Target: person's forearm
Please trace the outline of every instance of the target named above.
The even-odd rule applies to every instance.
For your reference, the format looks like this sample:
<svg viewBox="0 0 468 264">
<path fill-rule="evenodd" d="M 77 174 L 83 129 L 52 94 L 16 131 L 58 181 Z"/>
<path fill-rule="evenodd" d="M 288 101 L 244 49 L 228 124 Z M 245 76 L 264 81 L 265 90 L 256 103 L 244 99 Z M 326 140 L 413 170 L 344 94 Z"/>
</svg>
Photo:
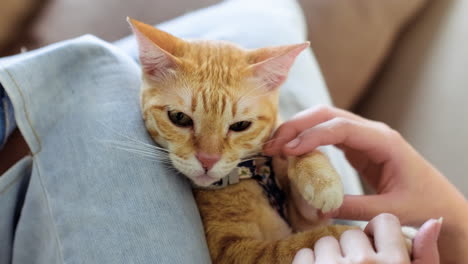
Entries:
<svg viewBox="0 0 468 264">
<path fill-rule="evenodd" d="M 442 264 L 450 264 L 465 263 L 468 259 L 468 204 L 466 201 L 462 201 L 456 212 L 446 217 L 444 220 L 439 238 L 439 249 L 441 261 Z"/>
<path fill-rule="evenodd" d="M 426 201 L 420 204 L 419 210 L 415 211 L 413 220 L 413 224 L 420 225 L 428 218 L 435 218 L 444 217 L 438 241 L 438 247 L 442 264 L 452 264 L 465 263 L 468 258 L 468 202 L 462 193 L 438 170 L 420 156 L 423 162 L 415 162 L 416 166 L 412 169 L 426 176 L 420 179 L 419 183 L 419 187 L 424 189 L 434 185 L 438 188 L 431 188 L 431 198 L 430 202 Z M 416 195 L 427 197 L 429 193 L 423 191 L 414 193 Z M 423 181 L 426 179 L 430 179 L 430 181 Z M 414 154 L 419 155 L 415 150 Z"/>
</svg>

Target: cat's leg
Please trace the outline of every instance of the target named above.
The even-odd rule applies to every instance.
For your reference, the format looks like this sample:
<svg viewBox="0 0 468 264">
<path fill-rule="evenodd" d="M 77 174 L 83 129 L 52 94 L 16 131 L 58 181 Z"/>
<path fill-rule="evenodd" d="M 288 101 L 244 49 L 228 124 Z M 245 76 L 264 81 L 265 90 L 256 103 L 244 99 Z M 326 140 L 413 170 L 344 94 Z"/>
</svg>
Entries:
<svg viewBox="0 0 468 264">
<path fill-rule="evenodd" d="M 305 206 L 304 201 L 309 205 L 324 212 L 328 212 L 340 207 L 342 203 L 344 194 L 341 178 L 333 167 L 328 158 L 321 152 L 317 150 L 316 151 L 297 157 L 290 157 L 288 160 L 288 177 L 291 183 L 291 195 L 298 209 L 306 216 L 310 214 L 311 208 Z"/>
<path fill-rule="evenodd" d="M 303 231 L 320 226 L 332 224 L 329 218 L 320 217 L 319 212 L 320 207 L 312 204 L 311 199 L 305 199 L 306 195 L 304 194 L 305 188 L 299 188 L 308 185 L 314 186 L 314 182 L 311 182 L 311 178 L 320 173 L 325 175 L 325 177 L 339 177 L 333 169 L 326 156 L 319 152 L 314 155 L 305 155 L 301 157 L 293 158 L 287 160 L 277 157 L 273 159 L 274 168 L 277 179 L 280 186 L 287 194 L 287 215 L 289 223 L 294 231 Z M 306 162 L 308 166 L 301 165 L 301 162 Z M 336 186 L 338 189 L 341 184 L 338 178 L 338 186 Z M 308 167 L 313 167 L 313 169 Z"/>
<path fill-rule="evenodd" d="M 195 197 L 203 220 L 206 237 L 211 257 L 213 263 L 231 263 L 248 264 L 266 263 L 270 264 L 281 263 L 291 263 L 294 256 L 301 248 L 312 248 L 317 240 L 325 236 L 332 236 L 338 239 L 344 231 L 360 227 L 356 227 L 336 225 L 322 226 L 317 226 L 313 229 L 303 232 L 292 234 L 289 226 L 281 217 L 276 210 L 272 208 L 261 187 L 253 180 L 245 180 L 237 184 L 218 190 L 194 190 Z"/>
<path fill-rule="evenodd" d="M 260 240 L 254 237 L 250 237 L 231 235 L 225 235 L 215 238 L 208 236 L 207 238 L 210 245 L 210 251 L 213 264 L 278 264 L 291 263 L 296 253 L 303 248 L 313 248 L 315 243 L 321 238 L 327 236 L 332 236 L 337 239 L 347 230 L 359 228 L 357 227 L 338 225 L 332 225 L 298 233 L 291 235 L 284 239 L 275 241 L 268 241 Z"/>
</svg>

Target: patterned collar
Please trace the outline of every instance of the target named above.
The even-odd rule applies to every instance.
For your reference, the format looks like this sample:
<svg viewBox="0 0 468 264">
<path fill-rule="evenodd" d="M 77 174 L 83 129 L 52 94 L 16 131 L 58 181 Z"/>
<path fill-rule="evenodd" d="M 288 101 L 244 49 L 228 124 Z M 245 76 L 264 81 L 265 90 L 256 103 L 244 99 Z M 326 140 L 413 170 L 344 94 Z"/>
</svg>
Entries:
<svg viewBox="0 0 468 264">
<path fill-rule="evenodd" d="M 281 217 L 287 222 L 285 215 L 285 194 L 279 187 L 277 183 L 273 168 L 272 159 L 271 157 L 263 156 L 254 156 L 254 159 L 242 162 L 227 176 L 207 187 L 194 186 L 194 188 L 213 190 L 214 189 L 220 189 L 230 185 L 237 184 L 240 180 L 247 179 L 252 179 L 256 180 L 263 190 L 265 195 L 267 196 L 271 206 L 276 209 Z"/>
</svg>

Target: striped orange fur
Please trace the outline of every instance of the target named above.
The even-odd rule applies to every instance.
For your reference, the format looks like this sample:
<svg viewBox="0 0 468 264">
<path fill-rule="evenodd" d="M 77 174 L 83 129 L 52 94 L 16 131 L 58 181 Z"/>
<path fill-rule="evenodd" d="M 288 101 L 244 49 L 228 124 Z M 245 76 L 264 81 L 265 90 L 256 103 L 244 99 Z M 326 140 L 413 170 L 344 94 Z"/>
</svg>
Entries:
<svg viewBox="0 0 468 264">
<path fill-rule="evenodd" d="M 278 91 L 297 55 L 308 46 L 308 42 L 294 45 L 247 50 L 229 42 L 200 40 L 192 41 L 182 40 L 148 25 L 129 19 L 139 45 L 143 76 L 141 95 L 141 108 L 148 131 L 157 143 L 169 150 L 169 156 L 174 166 L 196 184 L 207 186 L 225 176 L 245 157 L 261 152 L 262 146 L 269 138 L 278 124 Z M 275 170 L 279 183 L 288 196 L 287 213 L 291 225 L 286 223 L 270 205 L 261 188 L 254 180 L 244 180 L 237 184 L 218 190 L 193 190 L 203 222 L 213 263 L 291 263 L 293 257 L 299 249 L 313 246 L 318 239 L 327 235 L 338 236 L 344 231 L 353 227 L 341 226 L 332 226 L 318 218 L 314 206 L 321 209 L 327 205 L 322 201 L 330 195 L 336 198 L 335 204 L 327 209 L 333 209 L 341 204 L 342 188 L 339 177 L 323 154 L 316 152 L 286 162 L 275 158 Z M 230 126 L 244 121 L 251 123 L 244 131 L 233 131 Z M 207 157 L 216 163 L 211 167 L 201 157 Z M 185 125 L 180 120 L 192 120 Z"/>
</svg>

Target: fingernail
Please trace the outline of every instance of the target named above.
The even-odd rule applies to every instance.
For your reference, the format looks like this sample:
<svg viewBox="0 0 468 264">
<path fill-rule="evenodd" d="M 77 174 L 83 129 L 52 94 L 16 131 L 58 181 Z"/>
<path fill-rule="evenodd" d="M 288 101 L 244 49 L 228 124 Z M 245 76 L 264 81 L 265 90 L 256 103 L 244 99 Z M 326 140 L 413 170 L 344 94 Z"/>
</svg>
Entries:
<svg viewBox="0 0 468 264">
<path fill-rule="evenodd" d="M 435 221 L 440 224 L 438 225 L 436 230 L 434 234 L 434 240 L 437 241 L 440 233 L 443 221 L 443 217 L 441 217 L 437 220 Z"/>
<path fill-rule="evenodd" d="M 286 147 L 289 148 L 293 148 L 297 147 L 300 143 L 300 140 L 297 138 L 293 140 L 286 144 Z"/>
</svg>

